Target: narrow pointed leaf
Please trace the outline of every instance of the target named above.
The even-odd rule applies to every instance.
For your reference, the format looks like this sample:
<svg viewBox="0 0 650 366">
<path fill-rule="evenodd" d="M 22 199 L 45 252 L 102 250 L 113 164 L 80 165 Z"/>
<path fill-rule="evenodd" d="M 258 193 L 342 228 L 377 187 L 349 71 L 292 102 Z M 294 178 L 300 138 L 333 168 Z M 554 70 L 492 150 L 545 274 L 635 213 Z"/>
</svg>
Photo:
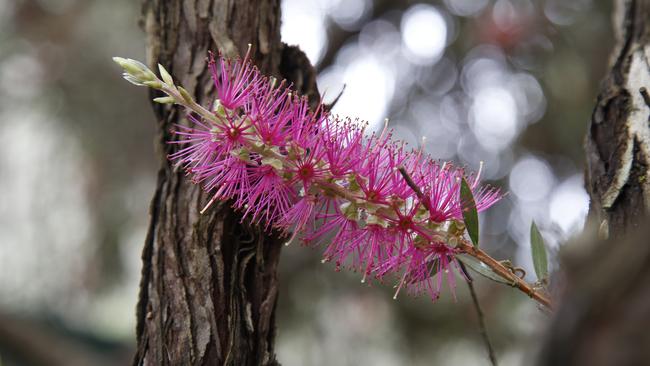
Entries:
<svg viewBox="0 0 650 366">
<path fill-rule="evenodd" d="M 475 272 L 493 281 L 512 286 L 516 285 L 507 279 L 504 278 L 482 262 L 475 258 L 471 256 L 464 254 L 457 254 L 455 257 Z"/>
<path fill-rule="evenodd" d="M 462 206 L 463 219 L 466 226 L 467 231 L 474 246 L 478 247 L 479 243 L 479 224 L 478 215 L 474 198 L 471 190 L 465 178 L 463 178 L 461 183 L 460 194 L 460 199 Z"/>
<path fill-rule="evenodd" d="M 531 225 L 530 234 L 531 240 L 532 258 L 534 267 L 538 280 L 544 280 L 548 275 L 548 263 L 546 250 L 544 240 L 534 221 L 533 221 Z"/>
</svg>

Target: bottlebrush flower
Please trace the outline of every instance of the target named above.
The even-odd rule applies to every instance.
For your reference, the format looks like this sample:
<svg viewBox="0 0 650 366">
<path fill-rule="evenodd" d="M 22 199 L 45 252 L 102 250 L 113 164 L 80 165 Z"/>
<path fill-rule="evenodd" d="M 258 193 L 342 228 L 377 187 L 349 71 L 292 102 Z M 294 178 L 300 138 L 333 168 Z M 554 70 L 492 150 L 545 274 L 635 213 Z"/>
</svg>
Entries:
<svg viewBox="0 0 650 366">
<path fill-rule="evenodd" d="M 250 48 L 244 58 L 243 62 L 239 60 L 229 60 L 219 56 L 219 61 L 215 60 L 214 54 L 210 53 L 210 57 L 208 63 L 219 98 L 220 103 L 227 109 L 234 110 L 245 104 L 250 103 L 252 94 L 256 92 L 256 87 L 261 87 L 264 83 L 258 82 L 261 77 L 257 70 L 248 60 L 250 53 Z"/>
<path fill-rule="evenodd" d="M 146 85 L 150 84 L 168 94 L 173 101 L 188 108 L 190 126 L 178 125 L 174 132 L 177 138 L 169 142 L 178 148 L 168 158 L 184 168 L 193 181 L 210 193 L 211 199 L 203 211 L 215 200 L 229 200 L 251 221 L 262 224 L 266 230 L 277 229 L 312 246 L 325 245 L 324 261 L 333 261 L 338 269 L 343 267 L 362 272 L 364 279 L 394 276 L 399 278 L 396 295 L 404 286 L 413 294 L 428 293 L 432 299 L 437 299 L 445 281 L 453 289 L 455 285 L 454 272 L 458 270 L 455 245 L 463 234 L 463 204 L 459 195 L 462 178 L 469 181 L 478 212 L 487 209 L 502 197 L 498 190 L 479 184 L 480 174 L 467 176 L 463 170 L 450 163 L 439 163 L 424 155 L 421 150 L 408 150 L 403 142 L 393 141 L 389 129 L 366 136 L 364 124 L 333 117 L 321 105 L 311 112 L 308 102 L 274 79 L 264 77 L 250 62 L 248 52 L 243 59 L 230 60 L 210 55 L 209 66 L 216 89 L 217 98 L 211 111 L 196 104 L 185 90 L 174 85 L 170 77 L 163 77 L 164 83 L 124 59 L 116 60 L 133 68 L 147 80 L 137 82 Z M 416 192 L 400 172 L 407 172 L 421 192 Z"/>
<path fill-rule="evenodd" d="M 272 166 L 263 164 L 259 166 L 249 167 L 249 173 L 253 182 L 250 186 L 247 192 L 242 192 L 240 199 L 235 202 L 236 206 L 244 209 L 244 218 L 250 214 L 252 222 L 259 222 L 265 224 L 265 227 L 268 231 L 272 224 L 283 217 L 295 202 L 294 197 L 295 193 L 290 185 L 279 175 L 277 170 Z"/>
<path fill-rule="evenodd" d="M 434 242 L 424 244 L 407 246 L 402 256 L 397 256 L 384 263 L 379 271 L 388 273 L 401 271 L 403 273 L 396 287 L 397 289 L 394 296 L 396 298 L 403 286 L 406 287 L 409 292 L 415 296 L 427 293 L 434 302 L 439 298 L 445 277 L 453 295 L 454 294 L 455 284 L 454 271 L 464 276 L 458 265 L 455 255 L 456 253 L 455 249 L 441 242 Z"/>
</svg>

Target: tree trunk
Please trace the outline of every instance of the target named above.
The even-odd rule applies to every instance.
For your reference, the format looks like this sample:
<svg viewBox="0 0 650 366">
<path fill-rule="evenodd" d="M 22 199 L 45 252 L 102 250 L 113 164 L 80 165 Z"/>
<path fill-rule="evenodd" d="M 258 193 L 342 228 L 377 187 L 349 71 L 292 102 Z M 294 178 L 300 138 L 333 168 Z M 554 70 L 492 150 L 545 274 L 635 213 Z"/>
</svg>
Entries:
<svg viewBox="0 0 650 366">
<path fill-rule="evenodd" d="M 548 366 L 555 365 L 596 366 L 614 365 L 621 366 L 650 365 L 650 259 L 650 228 L 647 224 L 647 213 L 650 206 L 650 180 L 648 174 L 650 154 L 650 130 L 648 126 L 650 113 L 650 97 L 645 89 L 650 87 L 650 0 L 617 0 L 614 18 L 617 45 L 612 55 L 610 73 L 604 82 L 593 115 L 585 146 L 587 154 L 586 184 L 591 198 L 590 217 L 598 222 L 600 239 L 610 238 L 595 245 L 569 246 L 564 252 L 562 268 L 567 282 L 562 300 L 539 358 L 539 365 Z M 594 241 L 594 237 L 582 240 Z"/>
<path fill-rule="evenodd" d="M 591 199 L 590 214 L 592 218 L 597 220 L 602 236 L 621 236 L 630 228 L 637 227 L 650 207 L 650 180 L 648 176 L 650 153 L 650 133 L 648 126 L 650 111 L 650 97 L 642 88 L 650 88 L 650 0 L 617 0 L 614 18 L 614 28 L 617 44 L 611 58 L 612 68 L 602 87 L 592 118 L 585 145 L 587 155 L 586 184 Z"/>
<path fill-rule="evenodd" d="M 240 222 L 241 218 L 227 203 L 214 204 L 203 216 L 198 213 L 210 197 L 185 177 L 183 172 L 169 164 L 165 156 L 175 151 L 176 145 L 165 143 L 173 138 L 169 131 L 176 123 L 186 123 L 183 109 L 156 104 L 154 108 L 159 128 L 156 144 L 162 162 L 150 211 L 151 220 L 142 256 L 143 264 L 137 315 L 137 350 L 134 365 L 274 365 L 275 311 L 278 293 L 277 269 L 281 246 L 276 238 L 264 234 L 258 227 Z M 147 59 L 150 67 L 160 63 L 203 105 L 210 105 L 215 93 L 206 62 L 207 51 L 220 51 L 229 56 L 243 54 L 250 42 L 254 63 L 266 74 L 289 77 L 303 93 L 317 96 L 312 68 L 298 49 L 283 46 L 280 41 L 280 13 L 279 0 L 166 0 L 143 0 L 142 22 L 147 38 Z"/>
</svg>

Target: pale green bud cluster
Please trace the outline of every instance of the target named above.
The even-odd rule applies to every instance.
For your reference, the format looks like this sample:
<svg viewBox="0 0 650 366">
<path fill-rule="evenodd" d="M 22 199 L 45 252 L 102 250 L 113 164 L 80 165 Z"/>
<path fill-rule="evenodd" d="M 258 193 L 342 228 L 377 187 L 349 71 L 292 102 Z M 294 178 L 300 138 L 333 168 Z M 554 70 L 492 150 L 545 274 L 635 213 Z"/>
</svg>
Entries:
<svg viewBox="0 0 650 366">
<path fill-rule="evenodd" d="M 213 122 L 218 122 L 216 116 L 211 112 L 196 103 L 188 91 L 180 86 L 176 86 L 171 75 L 162 65 L 158 64 L 158 69 L 160 78 L 144 64 L 136 60 L 119 57 L 113 57 L 114 62 L 122 67 L 124 79 L 135 85 L 149 87 L 164 92 L 167 96 L 157 97 L 152 100 L 160 104 L 178 104 L 196 112 L 204 118 Z M 219 112 L 223 110 L 223 106 L 219 109 L 215 105 L 215 112 Z"/>
<path fill-rule="evenodd" d="M 125 79 L 133 84 L 140 86 L 147 86 L 158 89 L 162 86 L 155 74 L 144 64 L 136 60 L 118 57 L 113 57 L 113 60 L 122 67 L 124 71 L 123 76 Z"/>
</svg>

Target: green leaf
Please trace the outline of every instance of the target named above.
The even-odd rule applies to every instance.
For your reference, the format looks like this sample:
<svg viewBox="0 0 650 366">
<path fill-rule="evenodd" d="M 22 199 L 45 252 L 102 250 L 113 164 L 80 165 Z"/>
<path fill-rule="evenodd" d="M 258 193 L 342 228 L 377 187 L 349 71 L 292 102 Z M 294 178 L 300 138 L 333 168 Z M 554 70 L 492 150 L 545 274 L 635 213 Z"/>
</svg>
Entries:
<svg viewBox="0 0 650 366">
<path fill-rule="evenodd" d="M 512 286 L 516 284 L 504 278 L 489 267 L 485 264 L 474 257 L 470 256 L 466 254 L 457 254 L 456 258 L 462 262 L 468 267 L 479 274 L 493 281 Z"/>
<path fill-rule="evenodd" d="M 533 221 L 531 225 L 530 234 L 531 239 L 532 257 L 535 272 L 539 280 L 545 279 L 548 275 L 548 263 L 546 250 L 543 238 L 534 221 Z"/>
<path fill-rule="evenodd" d="M 478 247 L 479 243 L 479 226 L 478 215 L 474 198 L 471 190 L 465 178 L 463 178 L 461 182 L 460 195 L 460 201 L 461 199 L 463 218 L 469 235 L 474 246 Z"/>
</svg>

